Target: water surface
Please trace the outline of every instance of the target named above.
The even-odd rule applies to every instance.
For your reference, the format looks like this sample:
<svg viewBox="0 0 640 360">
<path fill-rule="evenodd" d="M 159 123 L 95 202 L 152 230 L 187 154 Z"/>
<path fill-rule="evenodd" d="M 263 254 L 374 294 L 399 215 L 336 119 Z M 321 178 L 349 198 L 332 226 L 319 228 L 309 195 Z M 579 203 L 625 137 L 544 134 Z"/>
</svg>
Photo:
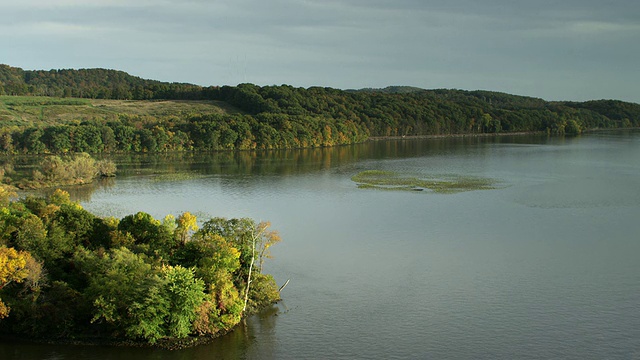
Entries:
<svg viewBox="0 0 640 360">
<path fill-rule="evenodd" d="M 487 359 L 639 359 L 640 351 L 640 132 L 590 133 L 576 138 L 510 137 L 383 141 L 338 148 L 279 152 L 119 158 L 121 175 L 109 184 L 78 195 L 87 209 L 101 215 L 121 217 L 142 210 L 158 218 L 188 210 L 203 219 L 214 216 L 245 217 L 270 221 L 284 241 L 272 250 L 275 259 L 265 264 L 265 271 L 273 274 L 279 284 L 292 280 L 282 294 L 283 301 L 259 316 L 252 317 L 231 334 L 205 346 L 177 351 L 0 343 L 0 359 L 67 359 L 90 358 L 121 359 L 291 359 L 314 358 L 420 359 L 424 358 Z M 496 179 L 500 185 L 494 189 L 445 194 L 423 192 L 392 192 L 358 188 L 350 177 L 368 169 L 420 175 L 446 174 Z M 180 171 L 191 176 L 172 179 L 166 171 Z"/>
</svg>

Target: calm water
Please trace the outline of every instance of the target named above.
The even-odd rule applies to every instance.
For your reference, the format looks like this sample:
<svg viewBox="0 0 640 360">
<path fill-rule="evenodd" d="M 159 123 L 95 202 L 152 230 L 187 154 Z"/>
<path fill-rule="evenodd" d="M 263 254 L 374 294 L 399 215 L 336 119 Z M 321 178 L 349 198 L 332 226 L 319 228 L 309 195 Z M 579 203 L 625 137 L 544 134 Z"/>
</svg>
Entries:
<svg viewBox="0 0 640 360">
<path fill-rule="evenodd" d="M 258 155 L 248 153 L 178 157 L 119 158 L 122 175 L 106 185 L 75 193 L 89 211 L 119 217 L 142 210 L 158 218 L 191 210 L 204 219 L 214 216 L 245 217 L 270 221 L 283 238 L 264 270 L 274 275 L 279 284 L 292 279 L 282 294 L 284 301 L 261 315 L 253 317 L 231 334 L 207 346 L 172 352 L 162 350 L 56 346 L 0 343 L 0 359 L 319 359 L 484 359 L 640 359 L 640 132 L 594 133 L 575 138 L 520 137 L 390 141 L 330 149 L 281 152 Z M 350 179 L 357 172 L 375 169 L 422 175 L 447 174 L 487 177 L 498 180 L 498 189 L 444 195 L 421 192 L 395 192 L 358 189 Z M 166 176 L 167 169 L 189 174 L 181 177 Z"/>
</svg>

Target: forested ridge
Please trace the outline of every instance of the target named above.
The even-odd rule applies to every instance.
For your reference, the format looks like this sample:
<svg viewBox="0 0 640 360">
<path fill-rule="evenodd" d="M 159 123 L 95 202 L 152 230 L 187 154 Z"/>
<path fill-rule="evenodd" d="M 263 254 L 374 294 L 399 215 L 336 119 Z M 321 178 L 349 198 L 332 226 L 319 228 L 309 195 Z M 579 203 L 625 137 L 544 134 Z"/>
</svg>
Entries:
<svg viewBox="0 0 640 360">
<path fill-rule="evenodd" d="M 249 84 L 204 87 L 190 84 L 170 83 L 142 79 L 117 70 L 94 69 L 34 71 L 0 65 L 0 150 L 6 153 L 127 152 L 157 152 L 170 151 L 275 149 L 331 146 L 361 142 L 370 137 L 525 132 L 546 132 L 552 134 L 577 134 L 584 130 L 640 127 L 640 105 L 616 100 L 596 100 L 584 102 L 552 101 L 488 91 L 430 90 L 399 86 L 382 89 L 342 90 L 321 87 L 297 88 L 288 85 L 260 86 Z M 126 111 L 99 114 L 95 99 L 155 101 L 166 100 L 206 101 L 225 106 L 224 110 L 204 114 L 198 110 L 150 114 L 131 114 Z M 74 120 L 55 116 L 65 107 L 94 110 Z M 30 114 L 37 120 L 25 122 L 25 114 Z"/>
</svg>

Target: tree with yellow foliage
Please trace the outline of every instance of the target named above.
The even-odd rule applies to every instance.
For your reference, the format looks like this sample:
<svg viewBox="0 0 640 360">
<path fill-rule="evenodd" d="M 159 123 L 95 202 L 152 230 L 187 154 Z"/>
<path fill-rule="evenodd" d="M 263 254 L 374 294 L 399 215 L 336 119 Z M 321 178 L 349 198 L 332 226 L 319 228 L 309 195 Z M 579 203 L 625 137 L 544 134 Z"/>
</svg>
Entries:
<svg viewBox="0 0 640 360">
<path fill-rule="evenodd" d="M 272 257 L 270 251 L 270 247 L 278 243 L 282 240 L 278 232 L 276 231 L 268 231 L 267 229 L 271 226 L 270 222 L 261 222 L 257 227 L 257 233 L 260 235 L 258 239 L 259 261 L 259 266 L 261 273 L 263 269 L 264 260 Z"/>
<path fill-rule="evenodd" d="M 25 251 L 18 251 L 13 248 L 9 248 L 3 245 L 0 249 L 0 290 L 6 286 L 13 282 L 19 283 L 29 276 L 29 271 L 27 264 L 31 259 L 31 255 Z M 0 319 L 7 317 L 9 313 L 10 308 L 0 300 Z"/>
<path fill-rule="evenodd" d="M 197 221 L 197 217 L 188 212 L 184 212 L 178 217 L 176 222 L 177 226 L 175 230 L 175 234 L 177 238 L 182 244 L 186 243 L 189 236 L 189 232 L 198 230 Z"/>
</svg>

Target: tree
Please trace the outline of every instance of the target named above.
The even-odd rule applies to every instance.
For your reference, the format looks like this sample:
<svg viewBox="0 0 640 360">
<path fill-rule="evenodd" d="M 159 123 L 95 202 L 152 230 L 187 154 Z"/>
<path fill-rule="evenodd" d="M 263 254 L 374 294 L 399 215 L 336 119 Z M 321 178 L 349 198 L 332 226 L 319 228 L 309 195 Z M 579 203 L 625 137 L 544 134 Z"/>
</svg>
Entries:
<svg viewBox="0 0 640 360">
<path fill-rule="evenodd" d="M 31 255 L 25 251 L 18 251 L 15 249 L 4 246 L 0 246 L 0 290 L 13 282 L 19 283 L 29 276 L 29 271 L 27 264 L 31 259 Z M 8 316 L 10 309 L 0 298 L 0 319 L 5 318 Z"/>
<path fill-rule="evenodd" d="M 136 132 L 139 137 L 140 141 L 140 151 L 149 152 L 154 152 L 158 150 L 158 146 L 157 141 L 152 131 L 148 129 L 141 129 Z"/>
<path fill-rule="evenodd" d="M 41 219 L 37 216 L 33 214 L 29 214 L 21 223 L 15 235 L 15 243 L 20 248 L 28 251 L 35 256 L 42 260 L 53 258 L 54 259 L 58 258 L 60 255 L 57 248 L 52 248 L 51 243 L 47 238 L 47 231 Z"/>
<path fill-rule="evenodd" d="M 15 190 L 12 186 L 1 184 L 0 185 L 0 206 L 7 206 L 9 203 L 10 199 L 17 196 L 17 194 Z"/>
<path fill-rule="evenodd" d="M 134 215 L 129 215 L 120 220 L 117 228 L 124 233 L 130 233 L 135 240 L 136 246 L 138 250 L 149 254 L 153 254 L 163 256 L 171 253 L 176 245 L 173 235 L 168 228 L 159 221 L 153 218 L 150 214 L 143 212 L 139 212 Z"/>
<path fill-rule="evenodd" d="M 115 150 L 117 145 L 115 134 L 113 130 L 113 129 L 108 126 L 105 125 L 100 127 L 102 134 L 102 140 L 103 150 L 106 152 L 111 152 Z"/>
<path fill-rule="evenodd" d="M 23 143 L 24 145 L 24 149 L 26 152 L 33 153 L 37 154 L 42 153 L 46 150 L 46 145 L 40 140 L 44 134 L 43 129 L 33 128 L 27 130 L 24 135 L 24 139 Z"/>
<path fill-rule="evenodd" d="M 192 325 L 197 315 L 197 310 L 204 300 L 205 296 L 204 289 L 204 282 L 200 279 L 195 278 L 193 269 L 189 269 L 179 266 L 166 266 L 162 268 L 162 278 L 165 283 L 163 296 L 168 304 L 168 314 L 165 321 L 166 331 L 166 335 L 176 338 L 183 338 L 190 334 L 192 330 Z"/>
<path fill-rule="evenodd" d="M 236 279 L 236 285 L 246 281 L 252 256 L 252 247 L 251 249 L 252 238 L 256 225 L 252 219 L 244 218 L 239 219 L 235 218 L 229 219 L 220 217 L 216 217 L 209 220 L 202 224 L 201 229 L 193 237 L 200 238 L 214 235 L 218 235 L 240 252 L 240 266 L 235 273 Z"/>
<path fill-rule="evenodd" d="M 175 235 L 182 244 L 186 243 L 190 231 L 195 231 L 198 229 L 196 216 L 195 216 L 188 212 L 184 212 L 184 213 L 180 215 L 177 219 L 176 224 L 177 226 L 175 230 Z"/>
<path fill-rule="evenodd" d="M 103 135 L 101 129 L 96 126 L 92 125 L 83 125 L 75 127 L 73 137 L 74 141 L 73 145 L 74 151 L 79 152 L 83 152 L 98 153 L 102 151 L 103 147 Z"/>
<path fill-rule="evenodd" d="M 192 332 L 192 325 L 197 315 L 197 311 L 205 297 L 203 280 L 195 278 L 194 269 L 188 269 L 181 266 L 163 266 L 160 270 L 145 262 L 144 256 L 135 254 L 126 249 L 113 249 L 100 258 L 91 253 L 86 252 L 79 255 L 78 260 L 85 272 L 89 274 L 90 283 L 87 294 L 93 298 L 94 312 L 92 322 L 104 322 L 118 328 L 124 329 L 126 335 L 132 339 L 143 338 L 152 343 L 163 337 L 184 338 Z"/>
<path fill-rule="evenodd" d="M 74 245 L 90 245 L 91 241 L 91 237 L 93 229 L 95 216 L 83 208 L 78 204 L 72 203 L 70 204 L 62 204 L 53 219 L 54 224 L 64 230 L 66 236 L 65 237 L 70 239 Z"/>
<path fill-rule="evenodd" d="M 252 272 L 256 256 L 256 249 L 257 247 L 260 257 L 260 266 L 262 269 L 262 256 L 267 253 L 268 249 L 271 245 L 280 241 L 280 239 L 277 233 L 267 231 L 270 225 L 268 222 L 262 222 L 255 226 L 251 234 L 251 260 L 247 277 L 246 285 L 244 293 L 244 303 L 243 312 L 246 311 L 249 295 L 250 288 L 252 281 Z"/>
<path fill-rule="evenodd" d="M 193 264 L 196 268 L 196 275 L 200 278 L 204 280 L 207 286 L 214 284 L 220 277 L 222 273 L 233 275 L 240 269 L 240 251 L 229 241 L 223 237 L 217 234 L 205 234 L 207 235 L 195 237 L 196 239 L 187 243 L 185 247 L 187 251 L 191 253 L 191 259 L 184 262 L 187 264 Z"/>
<path fill-rule="evenodd" d="M 565 129 L 565 134 L 570 135 L 579 135 L 582 131 L 581 127 L 576 120 L 572 119 L 566 122 Z"/>
<path fill-rule="evenodd" d="M 217 235 L 240 252 L 239 258 L 240 266 L 235 272 L 237 288 L 243 288 L 242 292 L 244 300 L 243 313 L 247 308 L 256 259 L 260 262 L 260 268 L 257 270 L 261 271 L 263 260 L 269 257 L 269 248 L 281 240 L 277 232 L 268 230 L 270 223 L 264 222 L 257 224 L 252 220 L 247 218 L 237 219 L 213 218 L 203 224 L 201 229 L 193 236 L 197 239 L 211 238 L 212 235 Z"/>
<path fill-rule="evenodd" d="M 14 149 L 13 143 L 13 139 L 10 132 L 5 129 L 1 134 L 0 132 L 0 149 L 5 152 L 7 153 L 11 153 Z"/>
<path fill-rule="evenodd" d="M 108 125 L 113 129 L 115 137 L 116 145 L 117 150 L 124 151 L 129 151 L 133 150 L 133 144 L 135 136 L 135 129 L 131 126 L 124 125 L 120 123 L 109 123 Z"/>
<path fill-rule="evenodd" d="M 278 232 L 276 231 L 266 231 L 271 226 L 270 222 L 263 222 L 258 225 L 258 227 L 264 227 L 263 235 L 259 237 L 258 250 L 259 248 L 259 265 L 260 273 L 263 269 L 264 259 L 271 258 L 270 247 L 278 243 L 282 240 Z"/>
<path fill-rule="evenodd" d="M 70 151 L 72 147 L 71 140 L 70 128 L 67 126 L 53 126 L 45 129 L 44 132 L 43 140 L 49 150 L 53 153 L 66 153 Z"/>
<path fill-rule="evenodd" d="M 70 199 L 70 194 L 66 191 L 60 189 L 56 189 L 47 199 L 50 204 L 54 204 L 59 206 L 64 205 L 68 205 L 72 204 L 71 200 Z"/>
<path fill-rule="evenodd" d="M 137 255 L 125 248 L 111 250 L 101 257 L 89 251 L 79 252 L 75 255 L 76 262 L 89 280 L 89 286 L 85 293 L 93 302 L 93 323 L 103 322 L 116 328 L 123 329 L 129 335 L 134 338 L 139 336 L 154 341 L 164 335 L 161 329 L 163 319 L 167 314 L 166 305 L 158 295 L 162 289 L 162 281 L 151 265 L 146 263 L 141 255 Z"/>
<path fill-rule="evenodd" d="M 497 133 L 501 132 L 502 128 L 500 120 L 496 119 L 492 119 L 489 124 L 488 131 L 493 133 Z"/>
<path fill-rule="evenodd" d="M 48 156 L 42 160 L 40 168 L 45 181 L 52 182 L 64 181 L 73 176 L 68 173 L 63 160 L 58 156 Z"/>
</svg>

